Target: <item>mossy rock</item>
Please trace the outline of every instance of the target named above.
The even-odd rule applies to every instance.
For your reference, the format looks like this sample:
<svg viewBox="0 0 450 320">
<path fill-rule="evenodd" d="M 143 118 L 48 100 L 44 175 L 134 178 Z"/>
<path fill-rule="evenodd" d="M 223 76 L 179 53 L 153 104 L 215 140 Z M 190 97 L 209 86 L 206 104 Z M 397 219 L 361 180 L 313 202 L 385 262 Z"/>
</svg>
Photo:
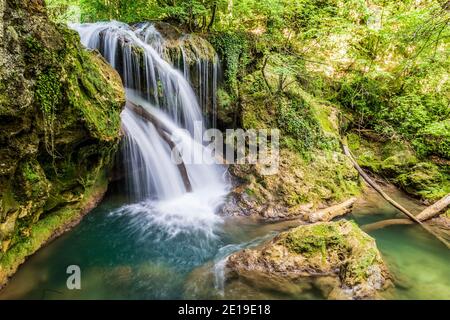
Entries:
<svg viewBox="0 0 450 320">
<path fill-rule="evenodd" d="M 232 194 L 233 200 L 223 210 L 229 215 L 252 215 L 266 219 L 283 219 L 302 218 L 307 220 L 308 216 L 319 209 L 334 205 L 361 193 L 361 186 L 359 176 L 347 157 L 338 152 L 333 152 L 316 150 L 312 159 L 308 160 L 304 159 L 301 154 L 287 149 L 281 149 L 279 156 L 278 173 L 269 175 L 264 174 L 264 167 L 260 165 L 232 165 L 229 170 L 234 176 L 240 178 L 243 183 L 240 187 L 236 188 Z"/>
<path fill-rule="evenodd" d="M 228 275 L 231 279 L 236 276 L 245 278 L 251 274 L 261 274 L 265 276 L 300 282 L 304 279 L 314 278 L 318 282 L 321 277 L 333 277 L 338 280 L 334 288 L 322 291 L 326 298 L 351 298 L 355 299 L 370 298 L 376 298 L 380 292 L 391 285 L 389 273 L 375 244 L 375 240 L 361 230 L 354 222 L 342 220 L 337 222 L 327 222 L 308 225 L 303 225 L 282 233 L 269 242 L 254 249 L 246 249 L 231 255 L 227 261 Z"/>
<path fill-rule="evenodd" d="M 278 173 L 271 175 L 264 175 L 264 165 L 234 165 L 229 169 L 233 175 L 244 181 L 244 186 L 234 190 L 230 204 L 223 209 L 226 214 L 237 215 L 241 214 L 258 216 L 267 219 L 283 219 L 304 216 L 318 209 L 333 205 L 359 194 L 361 187 L 358 174 L 349 160 L 342 154 L 339 144 L 339 111 L 331 105 L 305 92 L 295 81 L 282 93 L 270 94 L 260 70 L 245 75 L 239 83 L 239 123 L 243 129 L 263 129 L 280 128 L 280 151 Z M 266 76 L 270 86 L 276 88 L 277 78 L 273 71 L 273 67 L 269 63 L 266 67 Z M 243 192 L 251 189 L 251 193 Z M 231 101 L 231 105 L 237 101 Z"/>
<path fill-rule="evenodd" d="M 414 166 L 410 171 L 400 174 L 396 179 L 397 183 L 406 191 L 417 196 L 427 199 L 438 200 L 450 192 L 450 180 L 448 175 L 441 173 L 438 166 L 429 162 L 422 162 Z"/>
</svg>

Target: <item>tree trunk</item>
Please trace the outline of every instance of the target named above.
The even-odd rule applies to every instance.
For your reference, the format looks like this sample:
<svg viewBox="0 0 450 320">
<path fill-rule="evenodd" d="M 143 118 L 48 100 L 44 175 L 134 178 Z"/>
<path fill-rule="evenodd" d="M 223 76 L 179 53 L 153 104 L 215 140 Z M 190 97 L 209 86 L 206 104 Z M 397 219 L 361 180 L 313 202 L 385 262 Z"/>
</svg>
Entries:
<svg viewBox="0 0 450 320">
<path fill-rule="evenodd" d="M 425 209 L 415 217 L 422 222 L 432 218 L 438 215 L 446 208 L 450 205 L 450 193 L 443 198 Z M 391 225 L 406 224 L 412 224 L 413 222 L 407 219 L 389 219 L 385 220 L 363 226 L 364 231 L 371 231 L 386 227 Z"/>
<path fill-rule="evenodd" d="M 409 219 L 387 219 L 385 220 L 379 221 L 377 222 L 364 225 L 361 227 L 363 231 L 368 232 L 369 232 L 393 225 L 407 225 L 414 224 L 414 222 Z"/>
<path fill-rule="evenodd" d="M 207 27 L 207 28 L 208 33 L 214 24 L 216 15 L 217 7 L 217 2 L 215 2 L 212 8 L 212 15 L 209 23 Z"/>
<path fill-rule="evenodd" d="M 126 106 L 138 115 L 148 121 L 152 123 L 155 127 L 158 133 L 161 137 L 169 146 L 171 150 L 179 153 L 175 144 L 170 137 L 172 131 L 160 121 L 150 113 L 146 111 L 143 107 L 135 104 L 128 101 Z M 192 192 L 192 186 L 188 174 L 186 167 L 182 159 L 177 165 L 179 171 L 183 181 L 185 188 L 187 192 Z"/>
<path fill-rule="evenodd" d="M 313 223 L 321 221 L 329 221 L 337 216 L 341 216 L 351 211 L 352 208 L 357 199 L 355 198 L 350 198 L 344 202 L 324 209 L 306 215 L 307 220 Z"/>
</svg>

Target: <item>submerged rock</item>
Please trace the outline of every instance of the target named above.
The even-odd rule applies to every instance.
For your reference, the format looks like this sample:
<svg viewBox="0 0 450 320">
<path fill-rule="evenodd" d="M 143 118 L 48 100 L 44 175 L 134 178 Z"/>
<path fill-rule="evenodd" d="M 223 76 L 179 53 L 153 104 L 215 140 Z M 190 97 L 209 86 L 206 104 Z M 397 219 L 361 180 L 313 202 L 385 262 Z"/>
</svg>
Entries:
<svg viewBox="0 0 450 320">
<path fill-rule="evenodd" d="M 249 281 L 263 282 L 267 285 L 274 283 L 292 282 L 299 283 L 312 281 L 325 297 L 331 299 L 355 299 L 376 298 L 379 292 L 387 288 L 391 283 L 389 273 L 375 244 L 375 240 L 365 233 L 353 222 L 342 220 L 338 222 L 327 222 L 301 226 L 282 233 L 271 241 L 255 249 L 246 249 L 231 255 L 226 262 L 227 274 L 227 281 L 232 281 L 233 278 L 243 278 Z"/>
<path fill-rule="evenodd" d="M 124 93 L 119 75 L 112 69 L 98 53 L 86 50 L 81 46 L 78 35 L 64 26 L 49 22 L 43 0 L 0 0 L 0 193 L 0 288 L 23 260 L 47 241 L 78 221 L 82 215 L 91 209 L 102 196 L 107 186 L 106 173 L 120 139 L 120 113 L 125 101 Z"/>
</svg>

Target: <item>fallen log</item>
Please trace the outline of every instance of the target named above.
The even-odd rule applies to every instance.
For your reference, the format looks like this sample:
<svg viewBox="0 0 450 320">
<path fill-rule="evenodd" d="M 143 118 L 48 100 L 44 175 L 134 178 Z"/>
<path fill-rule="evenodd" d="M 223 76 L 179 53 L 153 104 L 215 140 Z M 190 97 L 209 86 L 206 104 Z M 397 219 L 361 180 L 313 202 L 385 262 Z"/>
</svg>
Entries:
<svg viewBox="0 0 450 320">
<path fill-rule="evenodd" d="M 428 207 L 416 216 L 417 219 L 421 221 L 425 221 L 434 217 L 438 215 L 439 214 L 450 205 L 450 193 L 432 205 Z"/>
<path fill-rule="evenodd" d="M 149 112 L 143 107 L 139 105 L 137 105 L 129 101 L 128 100 L 126 106 L 131 110 L 142 118 L 152 123 L 157 129 L 161 129 L 162 130 L 170 135 L 174 132 L 169 128 L 162 122 L 156 117 Z"/>
<path fill-rule="evenodd" d="M 351 211 L 352 208 L 357 199 L 355 198 L 350 198 L 344 202 L 318 211 L 312 213 L 307 215 L 306 219 L 313 223 L 321 221 L 322 222 L 331 220 L 336 217 L 341 216 Z"/>
<path fill-rule="evenodd" d="M 356 170 L 357 170 L 363 179 L 375 190 L 388 202 L 393 206 L 406 215 L 409 219 L 418 224 L 424 229 L 428 232 L 434 236 L 449 248 L 450 248 L 450 244 L 444 239 L 419 220 L 405 208 L 395 201 L 384 192 L 379 185 L 374 182 L 363 170 L 358 164 L 352 155 L 347 145 L 342 143 L 344 153 L 351 161 Z"/>
<path fill-rule="evenodd" d="M 450 193 L 440 200 L 425 209 L 415 217 L 422 222 L 430 219 L 438 215 L 445 209 L 450 205 Z M 407 219 L 389 219 L 370 224 L 368 224 L 362 227 L 365 231 L 371 231 L 393 225 L 406 224 L 412 224 L 413 222 Z"/>
<path fill-rule="evenodd" d="M 362 226 L 361 229 L 366 232 L 370 232 L 376 230 L 389 226 L 394 225 L 410 225 L 415 223 L 412 220 L 408 219 L 387 219 L 385 220 L 379 221 L 374 223 L 368 224 Z"/>
<path fill-rule="evenodd" d="M 169 128 L 153 115 L 147 111 L 141 106 L 128 101 L 126 106 L 135 113 L 144 119 L 152 123 L 160 136 L 169 146 L 172 152 L 176 152 L 179 156 L 180 161 L 177 161 L 177 167 L 179 171 L 183 181 L 185 188 L 187 192 L 192 192 L 192 187 L 185 164 L 184 163 L 181 158 L 181 155 L 178 150 L 175 144 L 170 137 L 173 131 Z"/>
</svg>

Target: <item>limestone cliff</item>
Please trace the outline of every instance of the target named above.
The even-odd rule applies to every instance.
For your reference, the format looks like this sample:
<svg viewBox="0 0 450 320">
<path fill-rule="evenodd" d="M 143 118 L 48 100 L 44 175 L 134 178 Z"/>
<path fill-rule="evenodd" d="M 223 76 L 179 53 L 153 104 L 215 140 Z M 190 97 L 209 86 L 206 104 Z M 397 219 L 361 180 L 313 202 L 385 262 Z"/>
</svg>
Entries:
<svg viewBox="0 0 450 320">
<path fill-rule="evenodd" d="M 106 173 L 111 163 L 112 154 L 118 145 L 120 134 L 120 113 L 124 103 L 124 93 L 119 75 L 95 52 L 90 52 L 82 48 L 77 34 L 66 27 L 49 22 L 43 0 L 0 0 L 0 249 L 0 288 L 23 260 L 47 241 L 80 219 L 105 192 L 107 184 Z"/>
</svg>

